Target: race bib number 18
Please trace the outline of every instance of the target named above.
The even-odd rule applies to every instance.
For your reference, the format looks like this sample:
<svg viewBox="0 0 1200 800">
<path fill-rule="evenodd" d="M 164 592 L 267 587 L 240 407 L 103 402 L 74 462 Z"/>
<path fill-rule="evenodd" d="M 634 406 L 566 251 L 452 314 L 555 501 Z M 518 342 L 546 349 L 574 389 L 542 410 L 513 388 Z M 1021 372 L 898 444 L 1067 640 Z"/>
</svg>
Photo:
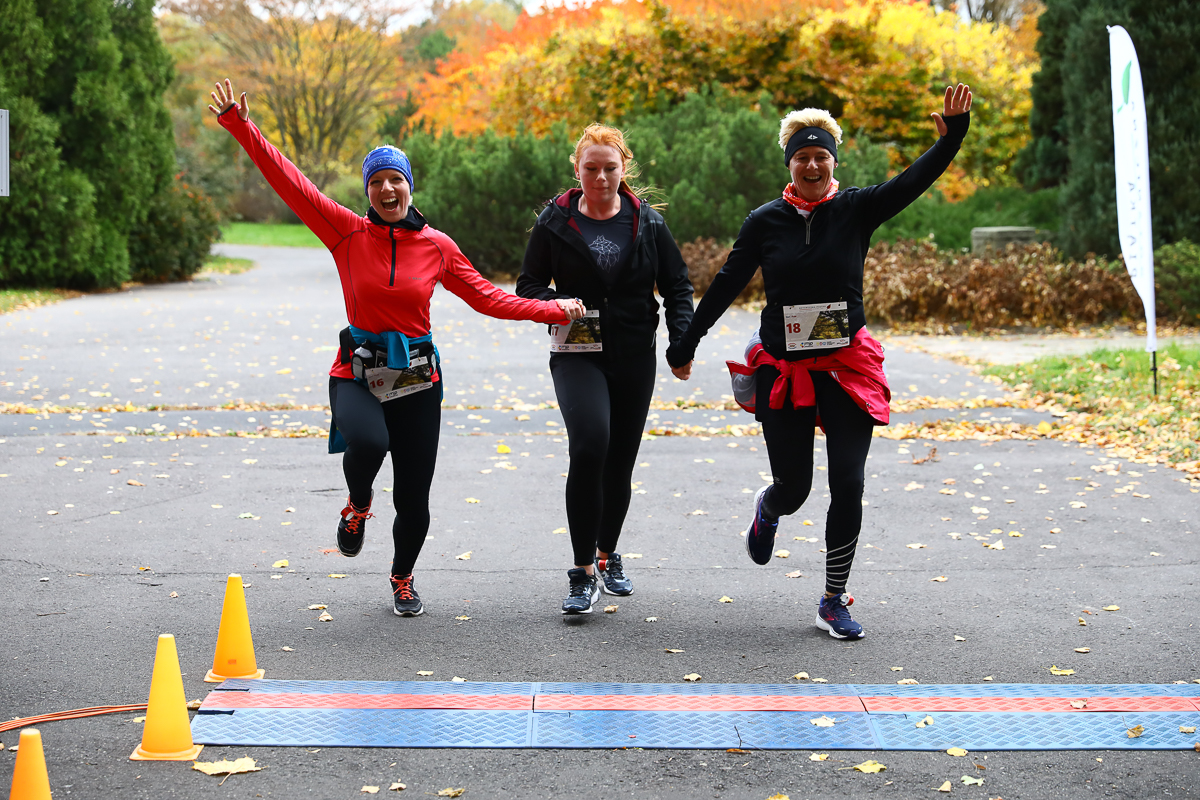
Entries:
<svg viewBox="0 0 1200 800">
<path fill-rule="evenodd" d="M 582 319 L 576 320 L 566 325 L 553 324 L 549 326 L 551 342 L 550 348 L 551 352 L 565 353 L 576 352 L 601 352 L 603 348 L 598 310 L 589 310 Z"/>
<path fill-rule="evenodd" d="M 787 306 L 783 306 L 786 350 L 791 351 L 825 349 L 847 346 L 850 342 L 847 303 L 844 302 Z"/>
</svg>

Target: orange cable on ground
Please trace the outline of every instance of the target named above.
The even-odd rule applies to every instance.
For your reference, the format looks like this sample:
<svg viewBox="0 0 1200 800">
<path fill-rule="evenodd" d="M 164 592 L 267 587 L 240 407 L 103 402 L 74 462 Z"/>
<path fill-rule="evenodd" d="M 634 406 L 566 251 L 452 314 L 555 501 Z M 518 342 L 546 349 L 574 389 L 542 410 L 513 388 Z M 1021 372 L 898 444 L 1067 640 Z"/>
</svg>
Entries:
<svg viewBox="0 0 1200 800">
<path fill-rule="evenodd" d="M 0 733 L 12 730 L 50 722 L 88 717 L 114 713 L 142 711 L 147 710 L 147 703 L 112 706 L 98 706 L 45 714 L 11 720 L 0 724 Z"/>
</svg>

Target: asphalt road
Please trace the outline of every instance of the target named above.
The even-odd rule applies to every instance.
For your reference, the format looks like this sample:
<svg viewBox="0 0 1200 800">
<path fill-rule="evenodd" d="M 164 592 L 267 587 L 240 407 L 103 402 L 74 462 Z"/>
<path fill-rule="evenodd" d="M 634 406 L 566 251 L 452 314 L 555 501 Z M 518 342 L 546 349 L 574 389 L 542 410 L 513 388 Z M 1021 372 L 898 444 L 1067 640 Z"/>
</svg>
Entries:
<svg viewBox="0 0 1200 800">
<path fill-rule="evenodd" d="M 678 682 L 695 671 L 707 682 L 786 683 L 800 670 L 835 683 L 894 683 L 900 675 L 934 683 L 1163 683 L 1198 679 L 1197 496 L 1180 473 L 1053 441 L 934 442 L 875 439 L 869 468 L 863 535 L 851 587 L 867 639 L 838 643 L 812 627 L 813 608 L 822 588 L 823 481 L 819 470 L 810 503 L 780 525 L 780 543 L 791 555 L 759 568 L 746 559 L 741 538 L 754 492 L 770 472 L 760 438 L 714 433 L 750 416 L 717 408 L 655 410 L 650 425 L 710 426 L 712 435 L 650 437 L 643 445 L 622 549 L 638 590 L 612 613 L 566 622 L 558 612 L 570 559 L 561 489 L 568 451 L 549 381 L 540 326 L 483 319 L 444 291 L 435 298 L 434 326 L 446 365 L 447 390 L 431 534 L 416 571 L 426 615 L 402 620 L 390 612 L 385 502 L 358 560 L 328 553 L 344 493 L 339 464 L 320 438 L 239 438 L 228 432 L 284 432 L 327 426 L 325 378 L 343 313 L 332 263 L 322 251 L 225 247 L 261 263 L 243 275 L 89 297 L 0 317 L 0 402 L 89 406 L 73 414 L 0 414 L 0 486 L 3 490 L 0 715 L 9 718 L 93 705 L 145 701 L 157 634 L 176 634 L 188 697 L 205 695 L 226 574 L 244 575 L 259 664 L 273 678 L 412 680 L 428 669 L 433 680 Z M 465 786 L 467 797 L 757 798 L 918 797 L 951 779 L 955 795 L 977 798 L 1198 796 L 1200 755 L 1189 752 L 1005 752 L 972 754 L 971 764 L 943 753 L 833 752 L 827 762 L 809 762 L 809 752 L 408 750 L 207 747 L 203 760 L 252 755 L 264 771 L 219 782 L 181 765 L 129 762 L 142 727 L 128 714 L 42 725 L 55 797 L 358 797 L 362 786 L 406 782 L 405 797 Z M 1001 397 L 1001 389 L 907 340 L 888 347 L 889 376 L 898 397 Z M 732 311 L 702 347 L 694 381 L 678 383 L 662 364 L 658 398 L 719 401 L 730 392 L 722 360 L 740 355 L 755 317 Z M 1032 412 L 992 408 L 919 413 L 1037 422 Z M 16 731 L 1 735 L 0 784 L 10 780 Z M 876 776 L 845 769 L 869 757 L 888 765 Z M 114 403 L 169 407 L 161 411 L 92 411 Z M 309 604 L 327 604 L 332 622 L 318 622 Z M 261 407 L 223 412 L 219 405 L 238 400 Z M 958 783 L 966 772 L 986 779 L 980 788 Z M 376 491 L 392 487 L 386 463 Z M 1074 676 L 1054 677 L 1050 666 L 1073 668 Z M 285 411 L 283 402 L 319 407 Z"/>
</svg>

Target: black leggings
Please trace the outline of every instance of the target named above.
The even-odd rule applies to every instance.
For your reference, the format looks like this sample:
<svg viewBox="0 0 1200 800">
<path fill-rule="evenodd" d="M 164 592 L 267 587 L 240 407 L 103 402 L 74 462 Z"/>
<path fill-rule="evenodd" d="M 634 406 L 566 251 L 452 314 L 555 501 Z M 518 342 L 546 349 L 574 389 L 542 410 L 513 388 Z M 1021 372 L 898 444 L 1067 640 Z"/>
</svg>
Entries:
<svg viewBox="0 0 1200 800">
<path fill-rule="evenodd" d="M 611 362 L 602 354 L 553 354 L 550 365 L 557 398 L 569 438 L 570 464 L 566 487 L 566 507 L 575 566 L 592 565 L 596 550 L 607 553 L 615 550 L 628 509 L 631 495 L 631 478 L 640 445 L 656 375 L 656 354 L 652 352 Z"/>
<path fill-rule="evenodd" d="M 373 482 L 389 449 L 392 453 L 394 485 L 392 494 L 396 515 L 392 528 L 394 547 L 392 575 L 402 576 L 411 573 L 425 540 L 430 523 L 429 494 L 434 471 L 440 432 L 441 393 L 439 385 L 381 404 L 366 387 L 350 379 L 330 377 L 330 403 L 334 422 L 348 445 L 343 458 L 343 468 L 352 504 L 362 509 L 371 501 Z"/>
<path fill-rule="evenodd" d="M 808 498 L 812 486 L 815 419 L 819 411 L 826 435 L 830 500 L 826 524 L 826 592 L 840 593 L 845 590 L 855 553 L 861 526 L 865 463 L 872 439 L 874 421 L 827 372 L 811 372 L 817 403 L 816 407 L 793 408 L 788 400 L 781 410 L 769 409 L 769 393 L 778 373 L 774 368 L 764 366 L 757 370 L 756 416 L 762 425 L 774 482 L 764 496 L 764 512 L 775 517 L 794 514 Z"/>
</svg>

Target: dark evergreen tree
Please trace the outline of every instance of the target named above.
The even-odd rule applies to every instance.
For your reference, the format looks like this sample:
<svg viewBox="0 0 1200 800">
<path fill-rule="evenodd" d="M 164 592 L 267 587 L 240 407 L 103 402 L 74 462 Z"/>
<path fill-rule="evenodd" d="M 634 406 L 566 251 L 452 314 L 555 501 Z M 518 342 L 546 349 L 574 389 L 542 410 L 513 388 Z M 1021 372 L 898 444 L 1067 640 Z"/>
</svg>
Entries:
<svg viewBox="0 0 1200 800">
<path fill-rule="evenodd" d="M 1021 158 L 1022 175 L 1028 187 L 1061 184 L 1062 247 L 1076 256 L 1090 251 L 1111 256 L 1120 252 L 1116 223 L 1110 68 L 1107 25 L 1121 25 L 1128 30 L 1138 53 L 1146 99 L 1150 162 L 1151 197 L 1155 246 L 1185 239 L 1200 240 L 1200 183 L 1194 178 L 1200 158 L 1200 60 L 1195 43 L 1200 40 L 1200 19 L 1195 4 L 1163 0 L 1051 0 L 1040 23 L 1042 68 L 1034 83 L 1033 140 Z"/>
</svg>

